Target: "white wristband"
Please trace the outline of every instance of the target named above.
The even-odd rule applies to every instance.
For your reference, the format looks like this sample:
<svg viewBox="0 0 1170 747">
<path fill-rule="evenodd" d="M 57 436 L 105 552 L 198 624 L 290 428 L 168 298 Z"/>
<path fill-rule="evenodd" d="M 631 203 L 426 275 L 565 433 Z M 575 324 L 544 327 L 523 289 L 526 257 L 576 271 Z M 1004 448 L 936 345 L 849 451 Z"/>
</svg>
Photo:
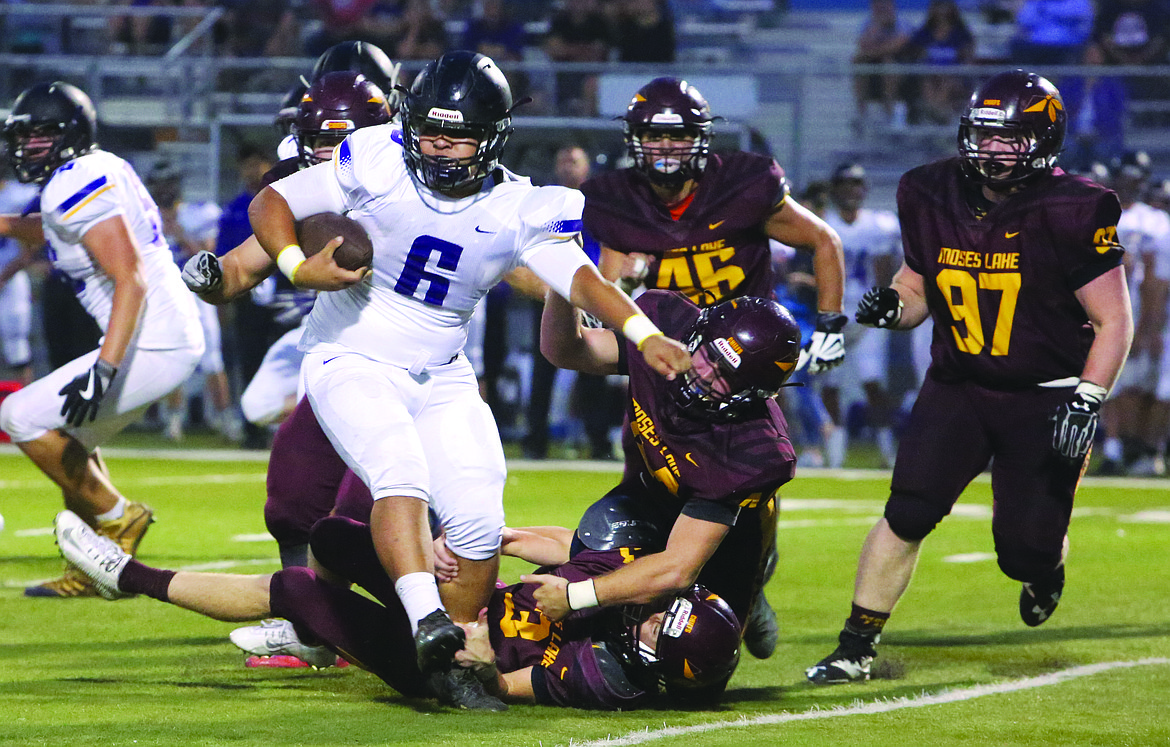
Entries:
<svg viewBox="0 0 1170 747">
<path fill-rule="evenodd" d="M 294 278 L 295 270 L 307 259 L 300 246 L 296 244 L 289 244 L 279 252 L 276 260 L 279 270 L 295 285 Z"/>
<path fill-rule="evenodd" d="M 625 337 L 635 344 L 638 350 L 642 350 L 645 341 L 655 335 L 663 334 L 645 314 L 636 314 L 629 317 L 623 324 L 622 332 Z"/>
<path fill-rule="evenodd" d="M 1081 381 L 1077 386 L 1075 390 L 1075 394 L 1082 395 L 1094 399 L 1099 402 L 1103 401 L 1108 396 L 1108 389 L 1094 383 L 1085 381 Z"/>
<path fill-rule="evenodd" d="M 594 580 L 591 578 L 583 581 L 568 584 L 567 589 L 568 603 L 571 610 L 577 610 L 600 606 L 596 594 Z"/>
</svg>

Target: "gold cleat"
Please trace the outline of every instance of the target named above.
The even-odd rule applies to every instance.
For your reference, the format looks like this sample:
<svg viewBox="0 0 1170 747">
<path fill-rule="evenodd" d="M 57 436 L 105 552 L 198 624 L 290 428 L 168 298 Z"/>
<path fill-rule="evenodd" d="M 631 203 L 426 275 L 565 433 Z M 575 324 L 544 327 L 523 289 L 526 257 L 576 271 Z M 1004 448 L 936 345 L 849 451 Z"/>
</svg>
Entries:
<svg viewBox="0 0 1170 747">
<path fill-rule="evenodd" d="M 154 522 L 152 510 L 144 504 L 132 502 L 127 504 L 123 516 L 118 519 L 98 523 L 96 529 L 97 533 L 110 539 L 119 545 L 124 552 L 134 556 L 150 524 Z"/>
<path fill-rule="evenodd" d="M 95 597 L 100 596 L 91 580 L 71 563 L 66 563 L 63 577 L 34 586 L 26 587 L 24 591 L 24 596 L 33 597 L 63 598 L 80 597 Z"/>
</svg>

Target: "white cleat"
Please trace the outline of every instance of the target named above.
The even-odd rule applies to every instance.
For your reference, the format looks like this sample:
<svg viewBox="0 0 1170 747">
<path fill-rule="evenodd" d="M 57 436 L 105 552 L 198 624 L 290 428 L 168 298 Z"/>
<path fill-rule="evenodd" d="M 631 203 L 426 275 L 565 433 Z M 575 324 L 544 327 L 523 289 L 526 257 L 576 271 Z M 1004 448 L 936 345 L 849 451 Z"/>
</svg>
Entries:
<svg viewBox="0 0 1170 747">
<path fill-rule="evenodd" d="M 131 558 L 118 544 L 96 532 L 73 512 L 67 510 L 59 513 L 55 520 L 55 532 L 57 544 L 63 557 L 89 578 L 102 597 L 111 600 L 129 597 L 134 595 L 120 591 L 118 581 L 123 569 Z"/>
<path fill-rule="evenodd" d="M 261 657 L 293 656 L 312 667 L 319 668 L 334 666 L 337 661 L 336 655 L 324 646 L 309 646 L 300 641 L 291 622 L 281 619 L 263 620 L 260 625 L 238 628 L 232 631 L 229 636 L 232 643 L 247 653 Z"/>
</svg>

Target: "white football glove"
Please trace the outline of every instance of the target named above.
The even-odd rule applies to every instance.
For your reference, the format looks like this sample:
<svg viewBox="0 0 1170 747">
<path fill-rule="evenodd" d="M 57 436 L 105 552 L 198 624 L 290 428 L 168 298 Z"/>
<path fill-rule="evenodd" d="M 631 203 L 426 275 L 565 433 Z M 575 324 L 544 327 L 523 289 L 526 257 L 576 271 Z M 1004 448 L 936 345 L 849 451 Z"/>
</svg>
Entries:
<svg viewBox="0 0 1170 747">
<path fill-rule="evenodd" d="M 203 250 L 192 256 L 185 264 L 181 273 L 183 281 L 191 291 L 197 294 L 203 294 L 217 289 L 222 283 L 222 271 L 219 260 L 214 253 Z"/>
<path fill-rule="evenodd" d="M 844 314 L 833 312 L 821 312 L 817 314 L 816 328 L 808 343 L 802 348 L 797 366 L 797 371 L 807 365 L 810 374 L 818 374 L 839 365 L 844 359 L 845 354 L 843 333 L 841 332 L 848 320 Z"/>
</svg>

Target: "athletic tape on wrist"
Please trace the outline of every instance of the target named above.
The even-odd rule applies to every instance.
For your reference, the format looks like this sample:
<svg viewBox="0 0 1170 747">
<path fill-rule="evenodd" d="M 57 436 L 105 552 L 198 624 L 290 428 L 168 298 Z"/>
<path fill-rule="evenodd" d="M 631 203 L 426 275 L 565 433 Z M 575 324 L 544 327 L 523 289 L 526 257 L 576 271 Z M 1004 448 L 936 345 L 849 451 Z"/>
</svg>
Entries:
<svg viewBox="0 0 1170 747">
<path fill-rule="evenodd" d="M 650 337 L 663 334 L 645 314 L 634 314 L 623 323 L 622 332 L 625 337 L 634 343 L 640 352 L 645 343 Z"/>
<path fill-rule="evenodd" d="M 588 579 L 583 581 L 571 583 L 567 585 L 568 602 L 571 610 L 577 610 L 599 606 L 593 579 Z"/>
<path fill-rule="evenodd" d="M 277 265 L 280 271 L 293 283 L 294 277 L 296 269 L 306 260 L 306 258 L 300 246 L 296 244 L 289 244 L 282 249 L 278 254 L 277 259 Z"/>
</svg>

